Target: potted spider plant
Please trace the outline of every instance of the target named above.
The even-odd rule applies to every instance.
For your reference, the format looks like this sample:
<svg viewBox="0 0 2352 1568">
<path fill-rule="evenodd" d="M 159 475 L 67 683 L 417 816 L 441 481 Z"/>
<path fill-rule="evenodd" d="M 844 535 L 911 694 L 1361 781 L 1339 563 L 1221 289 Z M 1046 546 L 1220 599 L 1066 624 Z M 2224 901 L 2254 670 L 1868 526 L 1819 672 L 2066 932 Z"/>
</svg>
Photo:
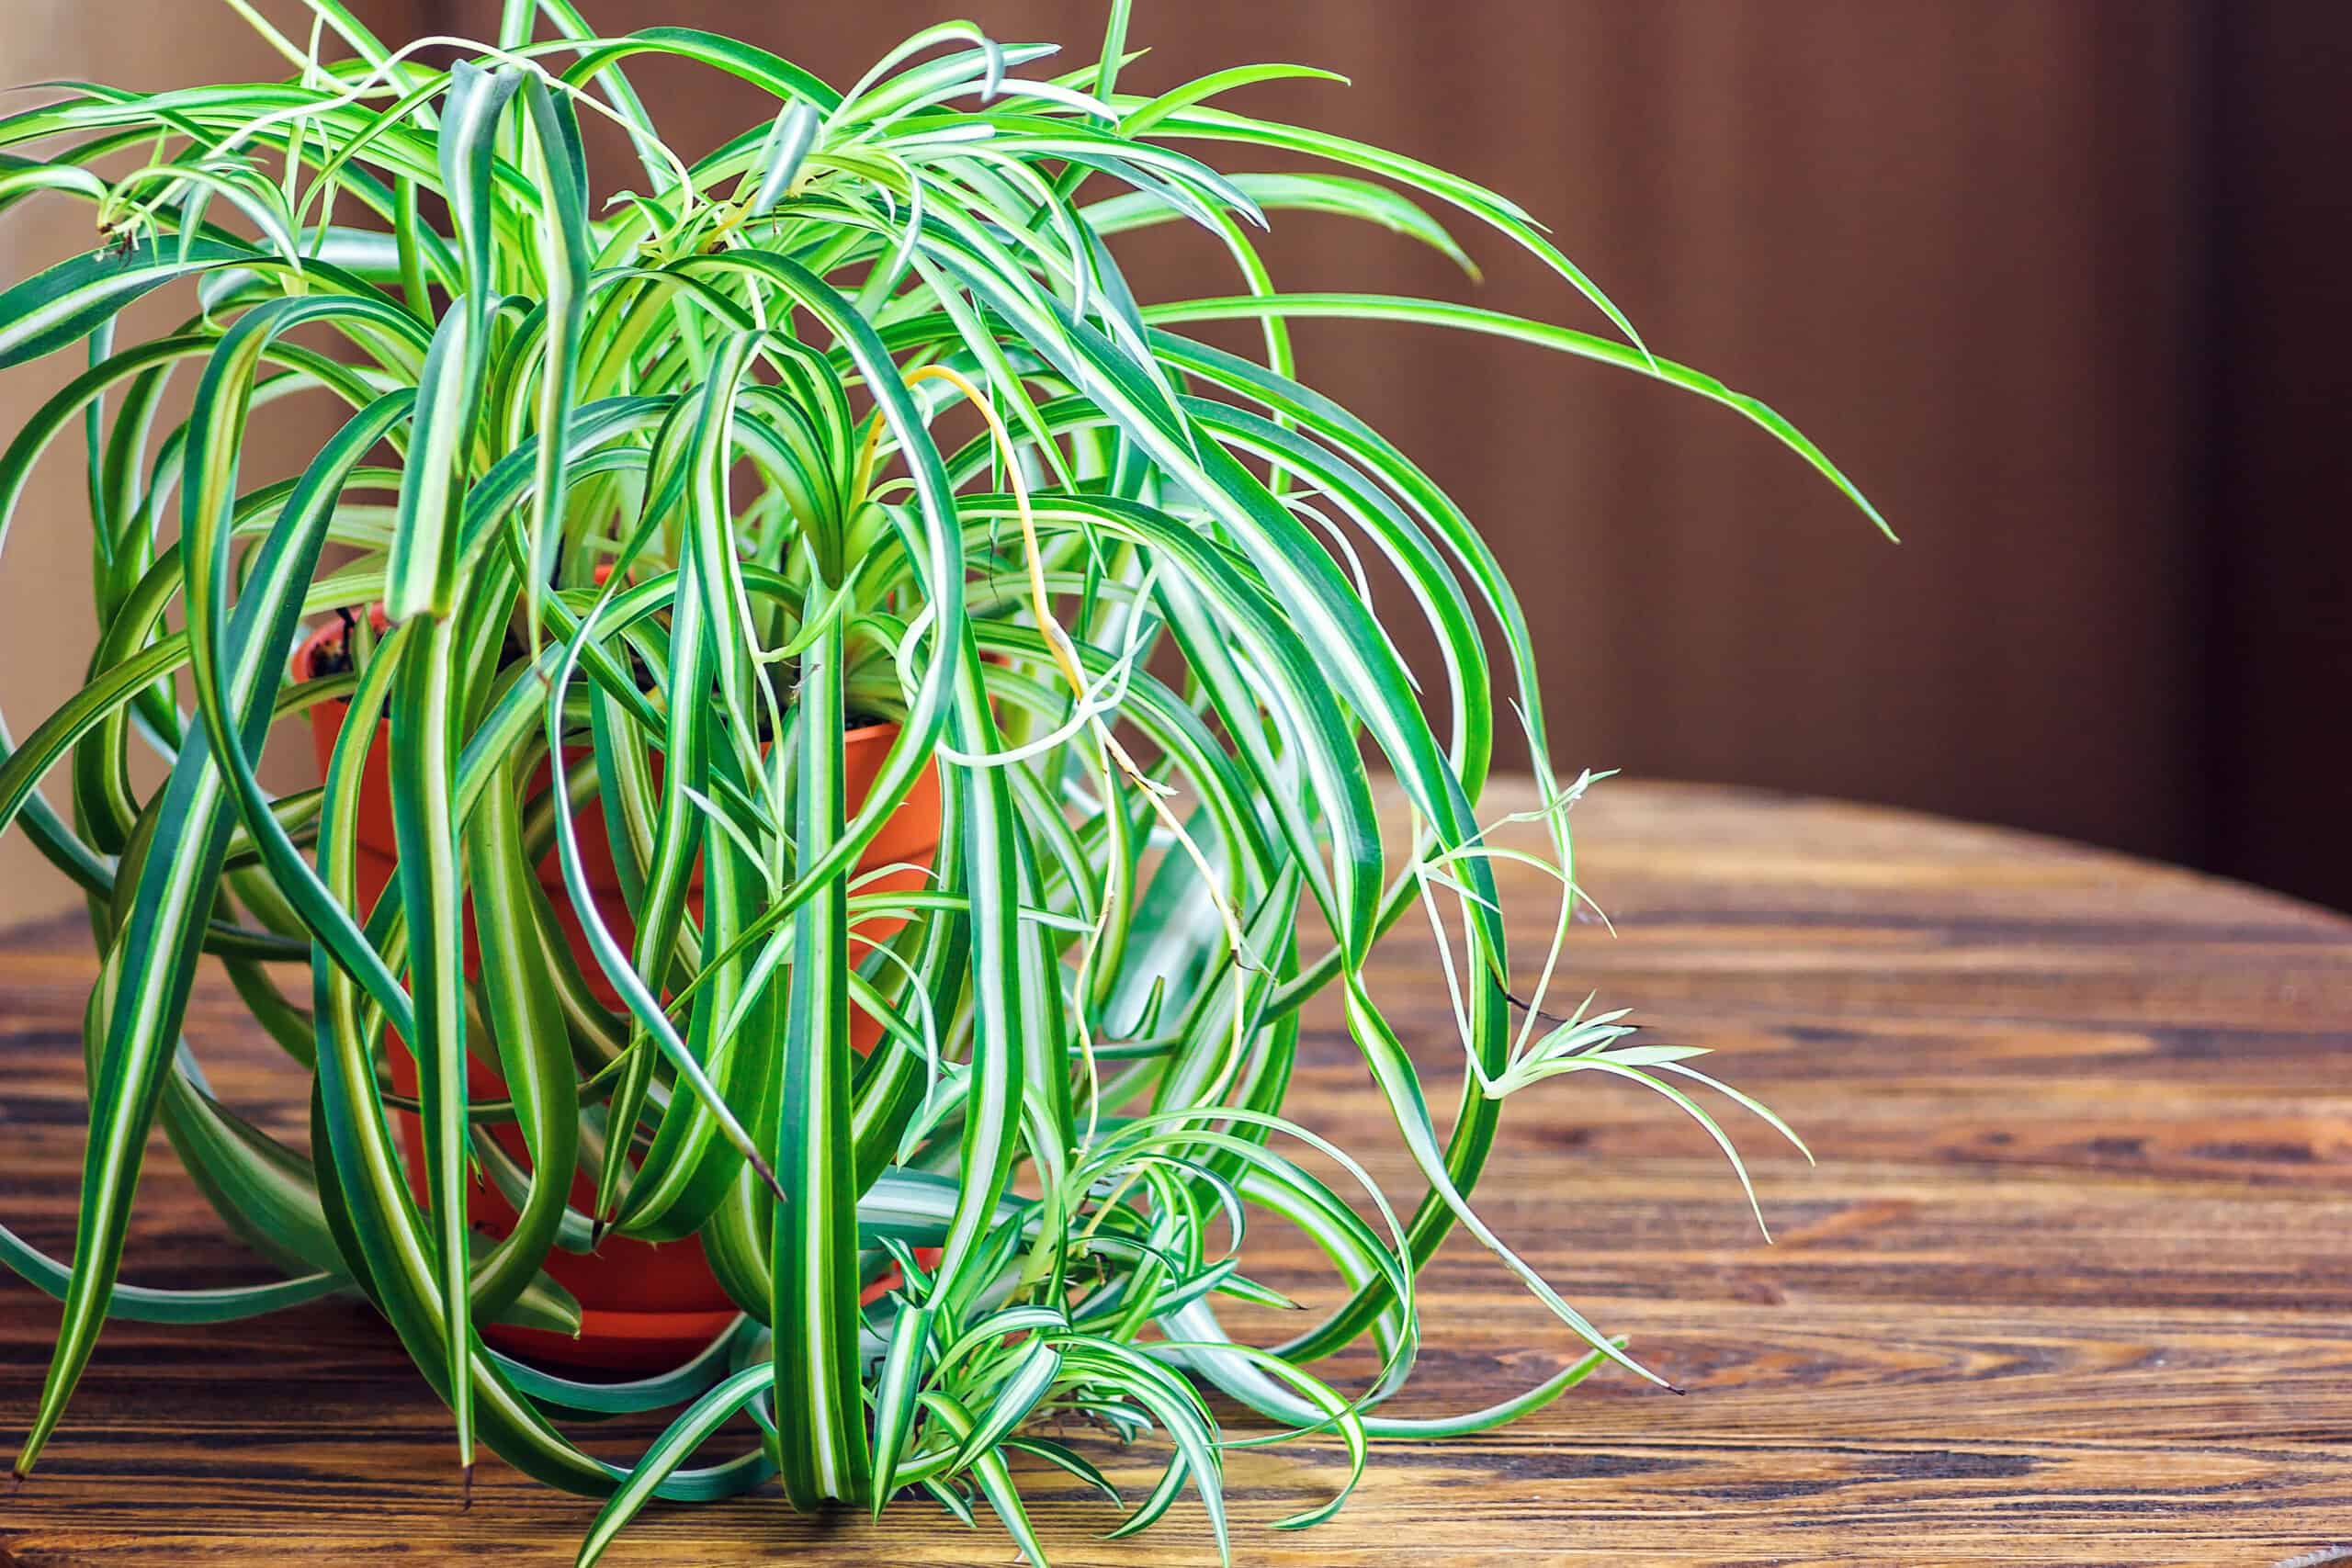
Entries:
<svg viewBox="0 0 2352 1568">
<path fill-rule="evenodd" d="M 1591 776 L 1555 777 L 1523 613 L 1475 526 L 1411 459 L 1295 374 L 1285 324 L 1314 316 L 1487 332 L 1665 380 L 1742 412 L 1870 510 L 1826 458 L 1768 408 L 1652 353 L 1522 210 L 1482 186 L 1376 148 L 1212 102 L 1297 67 L 1240 67 L 1150 94 L 1129 89 L 1124 2 L 1093 63 L 1053 75 L 1051 46 L 999 44 L 962 23 L 917 33 L 844 90 L 740 41 L 677 27 L 600 37 L 566 0 L 508 5 L 498 39 L 385 47 L 333 0 L 298 39 L 230 1 L 288 62 L 284 81 L 143 93 L 80 85 L 0 121 L 0 201 L 87 199 L 101 243 L 0 290 L 0 367 L 73 349 L 87 361 L 0 452 L 0 525 L 61 434 L 86 430 L 98 644 L 85 687 L 0 755 L 0 820 L 86 892 L 101 970 L 87 1011 L 90 1131 L 71 1265 L 0 1230 L 9 1267 L 64 1303 L 48 1382 L 15 1464 L 21 1478 L 56 1431 L 107 1318 L 216 1322 L 345 1292 L 371 1302 L 442 1400 L 468 1476 L 478 1442 L 545 1483 L 604 1500 L 580 1555 L 592 1561 L 649 1499 L 731 1495 L 776 1476 L 794 1507 L 983 1499 L 1037 1562 L 1009 1456 L 1100 1475 L 1038 1425 L 1068 1411 L 1171 1444 L 1165 1479 L 1119 1529 L 1148 1527 L 1191 1484 L 1225 1547 L 1216 1390 L 1287 1434 L 1339 1434 L 1356 1481 L 1370 1438 L 1481 1429 L 1540 1406 L 1607 1360 L 1652 1375 L 1521 1262 L 1471 1203 L 1505 1098 L 1547 1077 L 1594 1071 L 1654 1088 L 1730 1145 L 1686 1086 L 1720 1089 L 1680 1048 L 1629 1043 L 1622 1013 L 1544 1012 L 1573 902 L 1566 813 Z M 1250 234 L 1296 208 L 1345 212 L 1462 255 L 1437 209 L 1530 254 L 1604 315 L 1616 338 L 1432 300 L 1276 290 Z M 1559 1316 L 1574 1354 L 1544 1382 L 1452 1419 L 1386 1416 L 1418 1348 L 1417 1269 L 1458 1225 Z M 248 1289 L 185 1292 L 119 1284 L 127 1217 L 155 1124 L 227 1224 L 288 1275 Z M 1391 1111 L 1424 1190 L 1392 1204 L 1354 1159 L 1285 1115 L 1302 1008 L 1335 1008 Z M 1480 814 L 1498 711 L 1524 726 L 1561 900 L 1539 968 L 1513 969 Z M 1449 1132 L 1365 977 L 1374 948 L 1417 903 L 1435 916 L 1468 1069 Z M 307 1151 L 274 1140 L 212 1097 L 180 1026 L 208 962 L 233 983 L 311 1114 Z M 752 82 L 777 110 L 692 164 L 668 147 L 626 77 L 648 55 Z M 1299 1306 L 1238 1271 L 1245 1217 L 1298 1227 L 1333 1265 L 1332 1299 L 1272 1345 L 1230 1333 L 1217 1303 Z M 1106 242 L 1176 221 L 1216 234 L 1239 281 L 1225 297 L 1138 302 Z M 269 406 L 297 398 L 335 410 L 336 428 L 287 477 L 241 476 L 241 450 Z M 1417 684 L 1368 599 L 1362 558 L 1393 567 L 1435 635 L 1436 675 Z M 591 1456 L 560 1428 L 571 1416 L 677 1406 L 674 1424 L 628 1468 Z M 321 783 L 276 794 L 260 778 L 265 748 L 308 723 Z M 1394 773 L 1412 833 L 1383 842 L 1366 755 Z M 616 124 L 636 162 L 592 179 L 582 125 Z M 1334 1387 L 1316 1365 L 1362 1342 L 1382 1363 L 1368 1385 Z M 1195 152 L 1314 160 L 1347 172 L 1230 173 Z M 127 309 L 172 289 L 184 303 L 168 331 L 131 325 Z M 696 1450 L 746 1412 L 763 1440 L 715 1461 Z M 1254 322 L 1255 357 L 1208 344 L 1192 327 Z M 134 742 L 167 761 L 158 787 L 133 784 Z M 1295 1156 L 1329 1159 L 1363 1191 L 1337 1191 Z"/>
</svg>

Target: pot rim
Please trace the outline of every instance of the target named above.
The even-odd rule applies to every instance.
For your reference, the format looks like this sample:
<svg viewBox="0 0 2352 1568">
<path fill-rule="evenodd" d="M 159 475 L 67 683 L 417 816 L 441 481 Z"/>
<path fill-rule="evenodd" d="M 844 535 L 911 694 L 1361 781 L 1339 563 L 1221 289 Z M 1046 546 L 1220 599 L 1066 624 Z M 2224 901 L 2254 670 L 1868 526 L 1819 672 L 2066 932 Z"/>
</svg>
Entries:
<svg viewBox="0 0 2352 1568">
<path fill-rule="evenodd" d="M 298 646 L 289 660 L 289 671 L 297 681 L 313 679 L 312 667 L 319 654 L 344 634 L 344 623 L 338 618 L 315 626 Z M 869 724 L 845 728 L 842 733 L 845 741 L 867 739 L 903 729 L 902 721 L 885 719 Z M 379 631 L 389 629 L 390 624 L 379 605 L 370 611 Z"/>
</svg>

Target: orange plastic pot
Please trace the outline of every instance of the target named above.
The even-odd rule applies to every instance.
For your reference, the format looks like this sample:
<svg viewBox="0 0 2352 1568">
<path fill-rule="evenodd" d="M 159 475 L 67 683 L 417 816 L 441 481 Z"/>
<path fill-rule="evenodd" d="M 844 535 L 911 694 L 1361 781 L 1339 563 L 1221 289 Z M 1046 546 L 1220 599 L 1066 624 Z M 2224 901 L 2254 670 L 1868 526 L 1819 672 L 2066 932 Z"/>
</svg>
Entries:
<svg viewBox="0 0 2352 1568">
<path fill-rule="evenodd" d="M 731 1323 L 738 1311 L 710 1270 L 698 1237 L 661 1245 L 608 1235 L 594 1254 L 552 1250 L 544 1266 L 581 1303 L 582 1325 L 578 1337 L 500 1325 L 483 1326 L 484 1337 L 512 1352 L 573 1366 L 621 1371 L 659 1371 L 692 1356 Z M 909 867 L 864 886 L 872 891 L 919 887 L 938 847 L 941 807 L 937 773 L 929 768 L 860 859 L 861 872 L 893 863 Z M 388 766 L 389 722 L 381 723 L 364 764 L 357 814 L 357 889 L 364 908 L 372 906 L 392 881 L 397 862 Z M 634 932 L 601 811 L 592 805 L 572 814 L 597 913 L 624 943 Z M 551 848 L 536 871 L 590 986 L 609 1006 L 619 1002 L 593 955 L 562 877 L 559 853 Z M 894 723 L 853 729 L 844 735 L 846 801 L 853 811 L 863 804 L 899 728 Z M 499 1192 L 478 1180 L 469 1198 L 469 1222 L 492 1236 L 506 1234 L 516 1215 Z M 346 704 L 323 701 L 308 709 L 314 749 L 322 777 L 344 725 Z M 422 1122 L 412 1113 L 394 1112 L 413 1194 L 426 1201 Z M 296 680 L 312 678 L 320 657 L 340 646 L 345 627 L 333 622 L 316 630 L 298 649 L 292 664 Z M 469 1064 L 469 1094 L 476 1100 L 503 1099 L 507 1089 L 496 1068 L 476 1058 Z M 387 1036 L 394 1088 L 410 1096 L 417 1090 L 415 1061 L 397 1037 Z M 852 1043 L 863 1054 L 879 1041 L 880 1024 L 861 1011 L 852 1021 Z M 527 1153 L 518 1128 L 505 1124 L 492 1131 L 507 1152 L 527 1166 Z M 572 1202 L 584 1210 L 595 1201 L 593 1184 L 582 1175 L 574 1180 Z M 466 963 L 469 976 L 480 973 L 469 909 Z M 878 921 L 861 930 L 869 938 L 887 941 L 891 929 Z M 532 786 L 535 793 L 551 786 L 551 773 L 543 765 Z"/>
</svg>

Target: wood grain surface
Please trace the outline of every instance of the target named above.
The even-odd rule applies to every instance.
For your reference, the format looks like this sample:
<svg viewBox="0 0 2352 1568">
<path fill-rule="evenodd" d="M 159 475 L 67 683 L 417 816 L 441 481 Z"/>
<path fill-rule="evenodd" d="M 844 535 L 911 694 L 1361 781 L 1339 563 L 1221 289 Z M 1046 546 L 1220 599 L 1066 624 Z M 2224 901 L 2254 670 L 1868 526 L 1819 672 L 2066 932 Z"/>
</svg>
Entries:
<svg viewBox="0 0 2352 1568">
<path fill-rule="evenodd" d="M 1476 1439 L 1378 1447 L 1370 1479 L 1336 1522 L 1296 1535 L 1262 1527 L 1321 1496 L 1342 1472 L 1331 1445 L 1233 1456 L 1238 1562 L 1311 1568 L 1470 1563 L 2170 1564 L 2262 1568 L 2352 1540 L 2352 923 L 2269 895 L 2046 840 L 1803 798 L 1610 782 L 1578 810 L 1581 873 L 1617 924 L 1573 941 L 1574 985 L 1635 1009 L 1656 1038 L 1719 1049 L 1711 1065 L 1787 1115 L 1821 1156 L 1817 1169 L 1741 1125 L 1776 1243 L 1759 1239 L 1727 1171 L 1696 1128 L 1639 1089 L 1561 1079 L 1513 1101 L 1479 1203 L 1496 1227 L 1688 1397 L 1607 1373 L 1518 1427 Z M 566 1562 L 594 1507 L 487 1463 L 463 1512 L 443 1413 L 380 1325 L 354 1305 L 325 1303 L 251 1325 L 187 1330 L 114 1325 L 36 1479 L 0 1501 L 0 1564 Z M 68 1247 L 84 1119 L 75 1028 L 94 967 L 77 931 L 55 926 L 0 942 L 0 1196 L 7 1221 L 57 1251 Z M 1014 1561 L 1007 1539 L 907 1501 L 884 1521 L 797 1517 L 770 1492 L 726 1505 L 654 1510 L 607 1560 L 623 1564 L 1001 1564 Z M 1481 1404 L 1540 1377 L 1571 1351 L 1566 1337 L 1472 1245 L 1453 1244 L 1429 1272 L 1423 1370 L 1397 1408 L 1433 1413 Z M 130 1279 L 190 1286 L 259 1278 L 157 1144 L 132 1236 Z M 1101 1542 L 1109 1509 L 1045 1472 L 1024 1474 L 1047 1547 L 1069 1568 L 1214 1562 L 1202 1515 L 1187 1503 L 1142 1540 Z M 1343 1033 L 1322 1010 L 1311 1018 L 1295 1103 L 1407 1193 L 1406 1168 Z M 221 1094 L 299 1143 L 300 1090 L 218 984 L 203 986 L 188 1030 Z M 55 1309 L 26 1286 L 0 1280 L 0 1441 L 13 1446 L 36 1400 Z M 1438 1082 L 1449 1083 L 1443 996 L 1423 941 L 1396 943 L 1379 982 Z M 1268 1229 L 1250 1272 L 1321 1303 L 1330 1286 Z M 1531 944 L 1544 922 L 1542 888 L 1506 883 Z M 645 1440 L 637 1426 L 595 1438 L 615 1458 Z"/>
</svg>

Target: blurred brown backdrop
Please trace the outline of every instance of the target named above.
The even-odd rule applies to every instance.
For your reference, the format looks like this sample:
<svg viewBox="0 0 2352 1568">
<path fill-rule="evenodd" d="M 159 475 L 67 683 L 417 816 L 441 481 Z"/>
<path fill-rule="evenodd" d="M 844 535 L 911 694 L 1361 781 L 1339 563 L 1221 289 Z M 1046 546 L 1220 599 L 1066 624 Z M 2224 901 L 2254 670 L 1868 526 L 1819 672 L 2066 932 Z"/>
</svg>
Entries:
<svg viewBox="0 0 2352 1568">
<path fill-rule="evenodd" d="M 1652 346 L 1773 402 L 1840 461 L 1905 536 L 1888 546 L 1796 460 L 1727 412 L 1639 379 L 1487 340 L 1308 323 L 1297 333 L 1303 373 L 1415 452 L 1486 529 L 1529 603 L 1542 648 L 1559 763 L 1807 790 L 2024 825 L 2211 867 L 2352 906 L 2342 698 L 2352 665 L 2345 308 L 2352 6 L 2248 0 L 1138 0 L 1130 84 L 1158 88 L 1238 61 L 1308 62 L 1349 73 L 1354 85 L 1270 84 L 1235 104 L 1381 141 L 1480 179 L 1526 205 L 1631 316 Z M 241 65 L 276 73 L 209 6 L 80 0 L 38 38 L 17 11 L 0 21 L 10 79 L 63 71 L 155 85 Z M 1598 317 L 1530 260 L 1463 229 L 1488 279 L 1475 287 L 1410 243 L 1310 216 L 1283 217 L 1266 250 L 1290 287 L 1441 292 L 1598 330 Z M 608 31 L 660 21 L 730 30 L 845 83 L 889 43 L 944 13 L 931 0 L 868 0 L 859 6 L 747 6 L 729 0 L 583 0 Z M 3 570 L 6 705 L 29 722 L 26 652 L 87 646 L 86 612 L 25 587 L 25 562 L 79 551 L 74 474 L 51 475 L 55 510 L 25 517 Z M 691 154 L 768 113 L 751 91 L 701 73 L 632 67 L 642 91 Z M 1007 40 L 1053 39 L 1090 60 L 1102 26 L 1098 0 L 961 0 L 952 7 Z M 1229 268 L 1204 235 L 1121 253 L 1145 299 L 1231 291 Z M 387 0 L 356 8 L 384 34 L 492 32 L 496 0 Z M 0 907 L 30 908 L 8 875 Z"/>
</svg>

